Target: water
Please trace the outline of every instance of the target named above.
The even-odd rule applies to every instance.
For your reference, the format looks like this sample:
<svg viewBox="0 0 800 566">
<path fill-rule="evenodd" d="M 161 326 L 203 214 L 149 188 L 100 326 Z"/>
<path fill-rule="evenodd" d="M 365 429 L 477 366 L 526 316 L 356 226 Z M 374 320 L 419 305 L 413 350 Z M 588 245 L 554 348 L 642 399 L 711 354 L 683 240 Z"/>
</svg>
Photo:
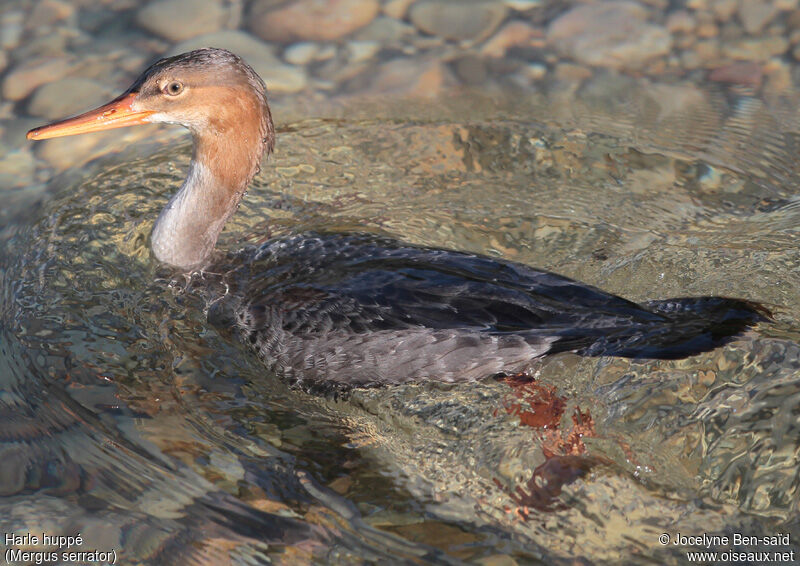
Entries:
<svg viewBox="0 0 800 566">
<path fill-rule="evenodd" d="M 566 354 L 532 365 L 538 381 L 556 392 L 514 390 L 495 381 L 449 386 L 426 384 L 358 391 L 339 401 L 292 390 L 265 372 L 256 358 L 205 321 L 205 300 L 181 279 L 150 262 L 146 239 L 153 219 L 189 163 L 190 146 L 99 166 L 85 179 L 64 178 L 51 199 L 8 237 L 4 274 L 7 373 L 4 401 L 9 423 L 3 488 L 18 525 L 63 530 L 97 531 L 97 548 L 124 548 L 126 559 L 155 559 L 200 535 L 195 508 L 210 498 L 288 514 L 337 533 L 324 552 L 364 553 L 375 544 L 362 533 L 364 523 L 469 560 L 501 552 L 521 561 L 583 555 L 602 560 L 635 553 L 661 560 L 664 552 L 652 543 L 660 532 L 781 533 L 796 517 L 796 455 L 797 335 L 791 326 L 792 292 L 779 277 L 798 260 L 791 237 L 797 210 L 792 201 L 764 213 L 747 194 L 747 180 L 723 169 L 724 182 L 744 186 L 728 209 L 719 205 L 719 194 L 688 195 L 711 165 L 641 152 L 611 136 L 551 129 L 534 122 L 505 119 L 467 122 L 394 120 L 298 122 L 284 129 L 279 152 L 261 174 L 220 241 L 221 251 L 306 229 L 358 228 L 388 233 L 416 243 L 481 251 L 553 269 L 637 299 L 680 294 L 733 293 L 775 305 L 780 323 L 717 351 L 676 362 L 634 362 L 618 359 L 585 360 Z M 585 439 L 561 449 L 566 485 L 532 498 L 531 476 L 553 466 L 543 454 L 570 433 L 576 411 L 588 412 L 594 424 Z M 564 409 L 544 427 L 521 426 L 519 415 L 530 401 L 563 399 Z M 631 191 L 641 179 L 662 179 L 672 171 L 671 193 L 660 195 L 650 185 Z M 231 528 L 214 544 L 259 548 Z M 430 171 L 434 152 L 446 153 L 444 170 Z M 129 532 L 156 530 L 144 545 Z M 542 173 L 531 165 L 538 160 L 554 163 Z M 80 504 L 87 498 L 103 509 Z"/>
<path fill-rule="evenodd" d="M 600 71 L 579 89 L 504 93 L 460 90 L 450 98 L 421 104 L 401 97 L 334 102 L 301 119 L 279 119 L 278 145 L 219 240 L 219 256 L 274 237 L 311 230 L 362 230 L 390 235 L 413 243 L 480 252 L 549 269 L 636 300 L 707 294 L 735 296 L 763 302 L 776 318 L 722 349 L 678 361 L 640 361 L 560 355 L 530 364 L 535 383 L 493 380 L 455 385 L 427 383 L 359 390 L 337 398 L 295 390 L 265 371 L 259 359 L 205 317 L 217 274 L 184 277 L 152 261 L 147 240 L 155 216 L 184 176 L 192 152 L 187 140 L 172 133 L 53 176 L 36 200 L 24 200 L 2 228 L 0 346 L 0 532 L 83 536 L 79 551 L 117 552 L 120 563 L 352 563 L 398 561 L 444 563 L 685 563 L 685 552 L 704 544 L 670 544 L 678 536 L 790 535 L 788 543 L 738 545 L 740 552 L 797 550 L 800 365 L 797 172 L 795 123 L 786 119 L 794 98 L 769 99 L 710 85 L 659 84 Z"/>
</svg>

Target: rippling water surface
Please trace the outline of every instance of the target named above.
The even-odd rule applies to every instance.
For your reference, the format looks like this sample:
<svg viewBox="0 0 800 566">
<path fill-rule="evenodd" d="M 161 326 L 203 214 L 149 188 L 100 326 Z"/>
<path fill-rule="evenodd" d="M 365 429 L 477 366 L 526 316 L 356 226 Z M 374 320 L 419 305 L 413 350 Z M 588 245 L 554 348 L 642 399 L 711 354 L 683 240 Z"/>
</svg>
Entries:
<svg viewBox="0 0 800 566">
<path fill-rule="evenodd" d="M 455 385 L 421 384 L 360 390 L 336 399 L 294 390 L 264 371 L 257 357 L 205 320 L 213 273 L 184 278 L 154 264 L 146 242 L 153 220 L 187 167 L 191 148 L 184 143 L 136 157 L 104 158 L 83 176 L 65 175 L 53 181 L 49 198 L 4 229 L 0 501 L 4 531 L 81 532 L 88 548 L 120 550 L 127 561 L 215 563 L 228 554 L 245 563 L 370 559 L 565 561 L 580 555 L 590 560 L 681 561 L 681 548 L 656 544 L 660 533 L 797 534 L 799 351 L 796 327 L 798 255 L 795 239 L 800 211 L 794 195 L 792 160 L 783 153 L 761 160 L 762 170 L 739 170 L 742 161 L 692 157 L 678 144 L 657 148 L 646 125 L 633 137 L 530 115 L 506 113 L 464 120 L 443 109 L 444 119 L 406 117 L 312 120 L 283 125 L 277 154 L 269 160 L 219 243 L 220 255 L 272 237 L 312 229 L 359 229 L 392 235 L 415 243 L 476 251 L 548 268 L 637 300 L 704 293 L 742 296 L 769 304 L 777 319 L 726 347 L 685 360 L 644 362 L 559 355 L 531 365 L 534 383 L 492 381 Z M 778 174 L 770 167 L 786 158 Z"/>
<path fill-rule="evenodd" d="M 305 392 L 282 382 L 229 333 L 210 324 L 207 316 L 225 273 L 177 274 L 152 259 L 147 241 L 154 219 L 185 174 L 192 153 L 188 140 L 171 133 L 54 176 L 35 199 L 26 193 L 7 208 L 0 240 L 0 533 L 82 534 L 81 551 L 117 551 L 118 563 L 213 564 L 411 562 L 486 564 L 685 563 L 685 552 L 704 545 L 661 545 L 659 535 L 789 535 L 789 543 L 771 547 L 747 544 L 738 549 L 794 552 L 800 539 L 800 330 L 800 267 L 796 95 L 760 99 L 747 90 L 665 84 L 602 72 L 581 89 L 521 94 L 464 90 L 428 103 L 388 97 L 320 106 L 309 119 L 291 121 L 278 115 L 278 143 L 217 245 L 220 266 L 242 248 L 306 230 L 358 230 L 390 235 L 413 243 L 479 252 L 559 272 L 634 300 L 710 294 L 741 297 L 766 304 L 776 320 L 715 351 L 678 361 L 639 361 L 559 355 L 531 363 L 533 381 L 513 378 L 449 385 L 425 383 L 353 391 L 337 396 Z"/>
</svg>

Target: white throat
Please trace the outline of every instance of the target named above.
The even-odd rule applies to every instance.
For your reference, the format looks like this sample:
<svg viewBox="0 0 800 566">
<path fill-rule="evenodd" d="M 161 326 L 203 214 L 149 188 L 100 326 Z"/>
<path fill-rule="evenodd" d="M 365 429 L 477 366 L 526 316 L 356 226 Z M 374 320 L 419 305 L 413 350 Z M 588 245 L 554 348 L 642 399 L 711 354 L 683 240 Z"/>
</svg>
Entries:
<svg viewBox="0 0 800 566">
<path fill-rule="evenodd" d="M 201 162 L 193 160 L 187 177 L 180 189 L 173 195 L 156 220 L 151 236 L 151 245 L 156 258 L 161 261 L 185 270 L 201 267 L 212 251 L 225 223 L 235 209 L 241 197 L 243 189 L 233 190 L 226 186 Z"/>
</svg>

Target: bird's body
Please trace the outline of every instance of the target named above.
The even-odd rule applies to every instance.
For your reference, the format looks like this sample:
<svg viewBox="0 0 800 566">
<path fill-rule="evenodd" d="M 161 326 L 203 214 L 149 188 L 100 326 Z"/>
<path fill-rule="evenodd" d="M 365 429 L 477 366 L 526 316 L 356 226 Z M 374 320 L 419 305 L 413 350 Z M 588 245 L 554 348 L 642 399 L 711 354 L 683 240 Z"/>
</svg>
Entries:
<svg viewBox="0 0 800 566">
<path fill-rule="evenodd" d="M 363 234 L 305 234 L 269 242 L 230 273 L 231 291 L 212 308 L 212 320 L 233 326 L 245 342 L 252 345 L 270 369 L 292 381 L 311 386 L 328 383 L 347 385 L 384 384 L 426 379 L 449 381 L 477 379 L 493 374 L 519 371 L 533 359 L 552 352 L 571 351 L 586 355 L 617 355 L 631 357 L 676 358 L 715 348 L 769 315 L 761 306 L 744 300 L 706 297 L 657 301 L 639 305 L 571 279 L 524 265 L 474 254 L 413 246 L 388 238 Z M 262 80 L 238 57 L 221 49 L 204 49 L 156 62 L 122 96 L 95 111 L 31 131 L 29 137 L 37 139 L 150 122 L 180 123 L 191 129 L 196 147 L 187 179 L 156 220 L 151 239 L 155 258 L 187 272 L 205 266 L 224 224 L 238 205 L 263 156 L 273 148 L 274 131 Z"/>
<path fill-rule="evenodd" d="M 369 234 L 302 234 L 271 241 L 247 256 L 229 276 L 229 293 L 212 307 L 211 322 L 235 329 L 244 343 L 251 344 L 270 370 L 303 387 L 392 384 L 418 380 L 461 381 L 523 370 L 533 359 L 551 353 L 572 351 L 587 355 L 619 355 L 638 358 L 678 358 L 708 350 L 729 340 L 766 312 L 753 303 L 723 298 L 684 298 L 639 305 L 596 288 L 553 273 L 481 255 L 410 245 L 393 239 Z"/>
</svg>

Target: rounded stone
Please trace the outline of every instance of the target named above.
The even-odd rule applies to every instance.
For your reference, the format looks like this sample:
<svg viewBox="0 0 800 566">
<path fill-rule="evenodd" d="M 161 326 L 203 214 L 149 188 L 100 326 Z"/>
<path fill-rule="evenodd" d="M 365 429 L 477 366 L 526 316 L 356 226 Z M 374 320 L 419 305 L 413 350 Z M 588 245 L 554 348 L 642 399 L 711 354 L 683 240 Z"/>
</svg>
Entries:
<svg viewBox="0 0 800 566">
<path fill-rule="evenodd" d="M 764 28 L 780 11 L 780 10 L 774 2 L 762 1 L 745 1 L 740 3 L 738 11 L 739 17 L 745 30 L 748 34 L 755 35 L 761 32 Z"/>
<path fill-rule="evenodd" d="M 775 58 L 766 64 L 764 68 L 766 74 L 767 80 L 765 85 L 764 92 L 771 95 L 775 95 L 787 93 L 791 93 L 793 89 L 792 70 L 792 65 L 781 58 Z"/>
<path fill-rule="evenodd" d="M 204 47 L 214 47 L 228 49 L 243 58 L 260 75 L 267 85 L 269 91 L 276 93 L 293 93 L 304 89 L 307 84 L 307 76 L 303 68 L 285 64 L 278 59 L 271 46 L 244 32 L 231 30 L 218 32 L 193 38 L 177 45 L 171 50 L 170 54 L 176 54 Z"/>
<path fill-rule="evenodd" d="M 786 38 L 779 36 L 745 39 L 735 42 L 723 44 L 721 51 L 724 56 L 737 60 L 752 61 L 765 61 L 775 56 L 783 55 L 789 49 L 789 43 Z"/>
<path fill-rule="evenodd" d="M 537 81 L 543 79 L 547 74 L 547 68 L 544 64 L 538 63 L 527 64 L 522 70 L 522 73 L 525 78 L 531 81 Z"/>
<path fill-rule="evenodd" d="M 505 19 L 508 9 L 505 4 L 493 1 L 474 0 L 466 2 L 462 0 L 424 0 L 415 4 L 410 8 L 409 17 L 412 23 L 419 29 L 429 34 L 452 40 L 471 40 L 478 41 L 490 36 Z"/>
<path fill-rule="evenodd" d="M 108 101 L 113 94 L 112 90 L 101 83 L 90 79 L 71 77 L 67 77 L 51 83 L 46 84 L 38 88 L 33 95 L 28 106 L 29 114 L 52 120 L 66 117 L 95 107 Z"/>
<path fill-rule="evenodd" d="M 505 5 L 512 9 L 522 12 L 524 12 L 540 6 L 542 4 L 542 0 L 504 0 Z"/>
<path fill-rule="evenodd" d="M 380 51 L 381 47 L 380 43 L 373 41 L 351 41 L 347 43 L 348 59 L 351 63 L 357 63 L 370 60 Z"/>
<path fill-rule="evenodd" d="M 563 62 L 556 65 L 554 72 L 555 79 L 570 82 L 579 82 L 592 77 L 592 71 L 588 68 L 570 63 Z"/>
<path fill-rule="evenodd" d="M 708 8 L 713 12 L 713 16 L 720 22 L 728 22 L 735 14 L 739 5 L 742 0 L 714 0 L 712 4 L 706 7 L 694 8 L 697 13 L 704 13 Z M 686 8 L 693 8 L 693 6 L 687 4 Z"/>
<path fill-rule="evenodd" d="M 366 26 L 360 29 L 352 35 L 352 40 L 363 41 L 374 41 L 379 42 L 385 46 L 389 44 L 400 42 L 405 37 L 416 34 L 416 29 L 412 26 L 404 22 L 385 16 L 379 16 Z"/>
<path fill-rule="evenodd" d="M 388 94 L 424 98 L 433 98 L 440 94 L 443 88 L 453 81 L 442 62 L 433 60 L 427 61 L 417 61 L 409 59 L 395 59 L 380 66 L 372 82 L 369 90 L 369 94 Z"/>
<path fill-rule="evenodd" d="M 2 94 L 4 98 L 15 101 L 23 99 L 40 85 L 60 79 L 70 72 L 74 63 L 73 58 L 66 57 L 45 57 L 33 59 L 29 59 L 13 68 L 7 73 L 2 86 Z"/>
<path fill-rule="evenodd" d="M 614 1 L 596 4 L 582 5 L 570 10 L 550 23 L 547 35 L 548 42 L 552 45 L 563 55 L 571 57 L 585 64 L 621 69 L 640 69 L 649 59 L 669 53 L 671 46 L 671 36 L 665 28 L 647 22 L 648 13 L 645 8 L 635 3 L 624 1 Z"/>
<path fill-rule="evenodd" d="M 762 65 L 754 62 L 740 62 L 713 69 L 709 74 L 709 80 L 716 82 L 745 85 L 751 86 L 757 88 L 761 85 L 764 72 Z"/>
<path fill-rule="evenodd" d="M 531 45 L 533 39 L 542 36 L 542 32 L 521 21 L 512 21 L 506 25 L 486 42 L 481 49 L 481 53 L 486 56 L 496 58 L 504 57 L 509 49 L 518 46 L 522 47 Z"/>
<path fill-rule="evenodd" d="M 72 4 L 59 0 L 41 0 L 33 9 L 26 20 L 26 25 L 29 29 L 34 28 L 41 28 L 47 26 L 52 26 L 60 22 L 74 18 L 76 9 Z"/>
<path fill-rule="evenodd" d="M 670 14 L 667 19 L 666 26 L 671 33 L 680 33 L 689 34 L 694 30 L 696 23 L 690 13 L 684 10 L 679 10 Z"/>
<path fill-rule="evenodd" d="M 296 65 L 305 65 L 314 60 L 319 51 L 319 45 L 313 42 L 299 42 L 289 46 L 284 50 L 283 57 L 287 62 Z"/>
<path fill-rule="evenodd" d="M 263 40 L 285 43 L 301 40 L 329 41 L 341 38 L 370 23 L 378 13 L 380 7 L 377 0 L 298 0 L 276 8 L 271 0 L 257 0 L 251 8 L 251 16 L 250 29 Z"/>
<path fill-rule="evenodd" d="M 220 30 L 226 22 L 227 12 L 217 0 L 156 0 L 140 8 L 136 15 L 136 20 L 140 26 L 154 34 L 173 42 L 183 41 L 196 36 L 213 32 Z"/>
<path fill-rule="evenodd" d="M 388 0 L 383 7 L 383 12 L 388 16 L 395 19 L 400 20 L 404 19 L 407 13 L 409 7 L 413 2 L 415 0 Z"/>
<path fill-rule="evenodd" d="M 332 44 L 328 44 L 324 45 L 321 45 L 320 48 L 315 57 L 316 61 L 326 61 L 336 57 L 338 49 L 336 45 Z"/>
</svg>

